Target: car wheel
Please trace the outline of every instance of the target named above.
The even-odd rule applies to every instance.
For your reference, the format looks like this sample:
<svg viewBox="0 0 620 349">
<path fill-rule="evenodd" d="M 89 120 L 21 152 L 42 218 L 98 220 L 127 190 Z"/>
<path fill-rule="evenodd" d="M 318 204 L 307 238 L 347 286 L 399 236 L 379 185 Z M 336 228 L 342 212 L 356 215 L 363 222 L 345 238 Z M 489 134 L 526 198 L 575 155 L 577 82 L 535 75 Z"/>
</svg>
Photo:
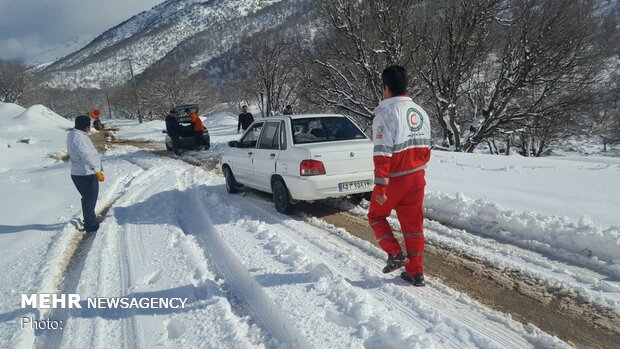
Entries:
<svg viewBox="0 0 620 349">
<path fill-rule="evenodd" d="M 372 192 L 368 192 L 366 193 L 354 194 L 350 196 L 350 200 L 353 204 L 358 205 L 360 204 L 363 199 L 365 199 L 368 201 L 372 200 L 371 199 Z"/>
<path fill-rule="evenodd" d="M 281 179 L 277 179 L 273 185 L 273 195 L 275 207 L 278 212 L 287 214 L 292 212 L 293 206 L 291 202 L 290 194 L 285 184 Z"/>
<path fill-rule="evenodd" d="M 237 193 L 239 184 L 236 181 L 232 172 L 229 167 L 224 167 L 223 171 L 224 173 L 227 192 L 231 194 Z"/>
</svg>

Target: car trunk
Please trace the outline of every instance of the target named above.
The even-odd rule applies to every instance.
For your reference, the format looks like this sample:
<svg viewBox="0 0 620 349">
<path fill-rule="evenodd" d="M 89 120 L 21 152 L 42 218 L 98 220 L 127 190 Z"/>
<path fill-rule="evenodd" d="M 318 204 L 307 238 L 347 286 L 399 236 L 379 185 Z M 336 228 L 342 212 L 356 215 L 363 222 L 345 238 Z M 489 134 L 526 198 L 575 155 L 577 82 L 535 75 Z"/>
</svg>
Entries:
<svg viewBox="0 0 620 349">
<path fill-rule="evenodd" d="M 305 144 L 300 146 L 307 148 L 310 151 L 311 159 L 323 162 L 327 175 L 335 175 L 353 173 L 373 170 L 373 144 L 367 140 L 349 140 L 347 141 L 340 141 L 320 143 Z"/>
</svg>

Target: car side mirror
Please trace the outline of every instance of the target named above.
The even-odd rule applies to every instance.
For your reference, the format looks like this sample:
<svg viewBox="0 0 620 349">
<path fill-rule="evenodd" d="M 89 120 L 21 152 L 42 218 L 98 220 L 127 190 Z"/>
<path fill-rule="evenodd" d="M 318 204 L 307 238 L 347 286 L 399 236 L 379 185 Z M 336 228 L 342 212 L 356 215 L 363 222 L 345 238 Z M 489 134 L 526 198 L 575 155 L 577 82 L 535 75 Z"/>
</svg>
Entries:
<svg viewBox="0 0 620 349">
<path fill-rule="evenodd" d="M 241 147 L 239 142 L 237 141 L 229 141 L 228 143 L 229 147 L 238 148 L 240 148 Z"/>
<path fill-rule="evenodd" d="M 162 133 L 166 134 L 169 133 L 165 130 L 163 130 Z"/>
</svg>

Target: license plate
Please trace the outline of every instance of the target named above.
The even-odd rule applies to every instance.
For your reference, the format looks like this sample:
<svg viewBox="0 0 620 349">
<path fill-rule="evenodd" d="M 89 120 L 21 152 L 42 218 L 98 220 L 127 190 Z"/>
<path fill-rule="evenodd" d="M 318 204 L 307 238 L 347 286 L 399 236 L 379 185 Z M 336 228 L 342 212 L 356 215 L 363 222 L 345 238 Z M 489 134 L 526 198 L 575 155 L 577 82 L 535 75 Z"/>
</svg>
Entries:
<svg viewBox="0 0 620 349">
<path fill-rule="evenodd" d="M 339 192 L 343 192 L 348 191 L 362 189 L 369 189 L 372 187 L 372 183 L 369 181 L 357 181 L 353 182 L 339 183 L 338 186 Z"/>
</svg>

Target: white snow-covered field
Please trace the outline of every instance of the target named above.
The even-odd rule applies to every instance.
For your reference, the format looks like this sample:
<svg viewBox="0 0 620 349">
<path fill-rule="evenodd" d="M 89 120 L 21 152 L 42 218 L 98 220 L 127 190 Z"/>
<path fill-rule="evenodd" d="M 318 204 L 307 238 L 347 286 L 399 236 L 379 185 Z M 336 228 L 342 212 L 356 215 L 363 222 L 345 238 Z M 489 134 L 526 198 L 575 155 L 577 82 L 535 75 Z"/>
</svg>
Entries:
<svg viewBox="0 0 620 349">
<path fill-rule="evenodd" d="M 330 348 L 475 347 L 494 348 L 563 347 L 568 345 L 531 325 L 523 326 L 504 314 L 491 310 L 431 277 L 426 288 L 411 288 L 394 275 L 381 274 L 384 256 L 376 247 L 314 217 L 281 215 L 262 196 L 247 192 L 237 195 L 227 195 L 222 176 L 180 161 L 128 146 L 111 148 L 104 156 L 106 180 L 101 187 L 98 210 L 110 207 L 97 234 L 86 238 L 69 264 L 66 255 L 79 236 L 71 222 L 80 216 L 79 196 L 70 180 L 68 163 L 56 159 L 64 152 L 68 122 L 41 105 L 26 109 L 0 102 L 0 271 L 0 348 L 100 347 L 204 347 L 209 348 L 304 347 Z M 564 288 L 604 307 L 620 311 L 620 221 L 620 165 L 612 158 L 531 159 L 434 152 L 427 174 L 427 238 L 484 258 L 504 268 L 519 270 L 551 286 Z M 82 297 L 187 298 L 185 309 L 21 309 L 21 293 L 79 293 Z M 213 140 L 210 152 L 186 152 L 186 156 L 205 160 L 222 152 L 229 140 L 237 139 L 235 115 L 223 113 L 204 118 Z M 163 143 L 163 121 L 140 124 L 131 121 L 103 120 L 106 126 L 118 126 L 117 138 L 150 140 Z M 63 330 L 20 329 L 22 317 L 65 320 Z M 364 215 L 366 207 L 341 204 L 353 213 Z"/>
</svg>

